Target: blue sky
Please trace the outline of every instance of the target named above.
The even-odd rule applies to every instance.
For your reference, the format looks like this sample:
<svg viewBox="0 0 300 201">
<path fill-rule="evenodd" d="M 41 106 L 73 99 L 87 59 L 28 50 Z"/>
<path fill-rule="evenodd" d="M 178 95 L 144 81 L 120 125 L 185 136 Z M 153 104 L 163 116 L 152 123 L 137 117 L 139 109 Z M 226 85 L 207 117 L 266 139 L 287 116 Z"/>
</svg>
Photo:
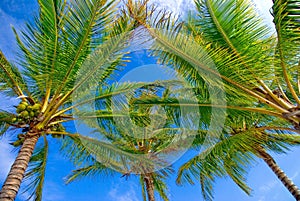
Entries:
<svg viewBox="0 0 300 201">
<path fill-rule="evenodd" d="M 133 176 L 127 180 L 117 175 L 113 177 L 101 178 L 87 178 L 81 181 L 66 185 L 63 182 L 63 178 L 75 167 L 62 156 L 58 153 L 59 145 L 55 140 L 50 140 L 50 147 L 43 201 L 66 201 L 70 200 L 74 201 L 89 200 L 116 201 L 137 201 L 141 200 L 141 190 L 136 180 Z M 248 184 L 254 189 L 252 197 L 249 197 L 244 193 L 229 179 L 225 179 L 217 180 L 215 188 L 215 201 L 230 201 L 234 200 L 249 201 L 266 201 L 271 200 L 284 201 L 294 200 L 289 193 L 270 170 L 261 160 L 258 160 L 249 171 Z M 37 9 L 36 1 L 32 0 L 1 0 L 0 5 L 0 48 L 10 60 L 14 60 L 14 54 L 17 48 L 10 26 L 13 25 L 18 31 L 22 28 L 26 20 L 31 20 L 33 14 Z M 294 148 L 286 155 L 280 155 L 272 154 L 283 170 L 300 186 L 300 160 L 298 160 L 300 153 L 300 148 Z M 174 184 L 174 177 L 168 181 L 170 188 L 170 201 L 178 201 L 187 200 L 192 201 L 201 200 L 199 185 L 193 186 L 179 187 Z M 10 166 L 16 154 L 8 144 L 9 136 L 4 136 L 0 142 L 0 184 L 2 184 L 6 176 Z M 153 0 L 159 5 L 170 9 L 176 12 L 184 14 L 185 10 L 193 7 L 192 1 L 177 0 L 165 0 L 163 1 Z M 271 0 L 256 0 L 257 7 L 264 16 L 266 21 L 270 23 L 272 19 L 268 12 L 268 10 L 271 4 Z M 0 98 L 0 108 L 11 108 L 7 100 Z M 22 201 L 26 199 L 26 194 L 19 194 L 17 200 Z"/>
</svg>

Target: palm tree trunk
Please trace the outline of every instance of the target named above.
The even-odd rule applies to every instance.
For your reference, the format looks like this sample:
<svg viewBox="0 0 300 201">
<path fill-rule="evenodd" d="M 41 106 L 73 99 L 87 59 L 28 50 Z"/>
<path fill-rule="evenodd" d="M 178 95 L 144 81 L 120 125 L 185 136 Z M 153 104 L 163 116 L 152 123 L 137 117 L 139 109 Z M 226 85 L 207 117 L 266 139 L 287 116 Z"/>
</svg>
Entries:
<svg viewBox="0 0 300 201">
<path fill-rule="evenodd" d="M 0 192 L 0 201 L 11 201 L 15 200 L 17 194 L 19 189 L 26 170 L 31 157 L 35 146 L 38 140 L 38 135 L 36 135 L 25 139 L 16 159 L 15 160 L 5 181 Z"/>
<path fill-rule="evenodd" d="M 148 198 L 149 201 L 155 201 L 154 192 L 154 186 L 152 177 L 151 173 L 146 173 L 148 174 L 145 174 L 144 180 L 146 184 L 146 187 Z"/>
<path fill-rule="evenodd" d="M 299 189 L 292 181 L 281 169 L 276 163 L 274 159 L 262 148 L 261 147 L 258 151 L 258 152 L 260 156 L 267 164 L 270 168 L 276 175 L 283 184 L 289 191 L 294 197 L 297 201 L 300 201 L 300 191 Z"/>
</svg>

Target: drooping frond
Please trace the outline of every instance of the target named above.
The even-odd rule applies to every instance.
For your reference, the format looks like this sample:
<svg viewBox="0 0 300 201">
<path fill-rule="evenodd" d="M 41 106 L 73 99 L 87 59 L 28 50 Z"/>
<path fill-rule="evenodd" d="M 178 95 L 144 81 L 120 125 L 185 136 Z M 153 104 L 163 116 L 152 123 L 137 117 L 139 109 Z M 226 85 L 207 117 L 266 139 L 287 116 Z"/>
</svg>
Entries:
<svg viewBox="0 0 300 201">
<path fill-rule="evenodd" d="M 169 201 L 168 191 L 168 187 L 166 183 L 166 179 L 171 176 L 174 172 L 173 168 L 169 166 L 159 171 L 153 173 L 152 176 L 154 187 L 154 189 L 160 196 L 164 201 Z"/>
<path fill-rule="evenodd" d="M 102 179 L 104 177 L 111 176 L 116 173 L 115 171 L 103 165 L 95 160 L 94 163 L 88 166 L 77 169 L 72 171 L 72 173 L 67 176 L 66 181 L 67 184 L 74 181 L 82 179 L 86 177 L 94 178 L 96 177 L 100 177 L 101 175 Z"/>
<path fill-rule="evenodd" d="M 0 50 L 0 92 L 4 93 L 3 92 L 11 94 L 18 96 L 20 96 L 24 95 L 24 89 L 26 92 L 27 87 L 20 72 L 18 68 L 10 63 L 5 57 L 3 53 Z"/>
<path fill-rule="evenodd" d="M 209 147 L 198 155 L 180 167 L 177 180 L 177 183 L 182 184 L 180 183 L 187 182 L 193 184 L 195 180 L 200 182 L 202 190 L 203 197 L 207 200 L 213 200 L 213 186 L 215 179 L 229 175 L 245 192 L 249 194 L 250 190 L 244 182 L 245 167 L 253 160 L 253 156 L 250 151 L 253 150 L 253 144 L 255 144 L 257 140 L 247 133 L 248 134 L 239 134 L 223 140 L 216 144 L 212 147 Z"/>
<path fill-rule="evenodd" d="M 258 151 L 259 147 L 263 147 L 267 150 L 282 153 L 289 149 L 290 146 L 299 145 L 300 139 L 298 135 L 290 134 L 289 128 L 282 134 L 274 131 L 281 128 L 258 128 L 260 127 L 247 130 L 242 130 L 246 128 L 240 127 L 240 131 L 235 130 L 231 132 L 237 132 L 236 134 L 224 135 L 219 139 L 220 141 L 212 147 L 209 147 L 198 155 L 181 166 L 178 174 L 177 183 L 181 184 L 185 182 L 192 184 L 196 181 L 200 182 L 203 195 L 206 200 L 213 200 L 213 186 L 216 178 L 224 177 L 227 175 L 242 189 L 248 194 L 250 193 L 250 189 L 245 182 L 245 175 L 250 164 L 254 159 L 255 155 L 259 156 Z M 285 127 L 280 129 L 284 131 Z"/>
<path fill-rule="evenodd" d="M 11 125 L 10 124 L 12 123 L 12 119 L 15 115 L 10 113 L 6 111 L 0 110 L 0 136 L 1 136 L 7 132 Z"/>
<path fill-rule="evenodd" d="M 299 96 L 300 92 L 299 69 L 299 51 L 300 45 L 299 41 L 300 37 L 300 14 L 299 3 L 298 1 L 278 0 L 273 0 L 274 4 L 272 8 L 272 13 L 274 18 L 273 22 L 274 22 L 277 34 L 276 59 L 273 65 L 280 68 L 276 71 L 278 79 L 278 85 L 283 88 L 289 99 L 295 101 L 299 106 L 300 100 Z"/>
<path fill-rule="evenodd" d="M 36 149 L 33 155 L 30 160 L 27 172 L 26 173 L 24 179 L 26 186 L 23 192 L 23 193 L 27 192 L 31 193 L 28 199 L 28 200 L 41 201 L 42 201 L 42 193 L 44 185 L 46 166 L 48 154 L 48 142 L 45 136 L 42 138 L 44 139 L 43 144 L 42 146 Z"/>
<path fill-rule="evenodd" d="M 256 81 L 252 82 L 253 76 L 249 73 L 245 73 L 245 77 L 240 77 L 240 73 L 236 73 L 235 70 L 230 68 L 243 63 L 238 57 L 229 53 L 227 49 L 216 47 L 218 48 L 202 47 L 198 44 L 193 36 L 182 33 L 178 33 L 174 32 L 174 29 L 170 28 L 170 30 L 163 30 L 152 29 L 146 25 L 145 26 L 156 42 L 153 48 L 156 55 L 160 57 L 163 63 L 170 65 L 173 68 L 181 75 L 191 83 L 199 83 L 194 86 L 203 86 L 203 82 L 204 80 L 211 96 L 211 100 L 216 101 L 220 101 L 225 100 L 225 95 L 221 96 L 224 91 L 228 94 L 238 97 L 238 94 L 246 104 L 252 105 L 254 99 L 250 97 L 258 98 L 262 103 L 268 103 L 268 105 L 281 111 L 286 111 L 271 102 L 266 100 L 263 95 L 252 89 L 256 86 Z M 218 94 L 218 98 L 214 98 L 216 94 Z"/>
</svg>

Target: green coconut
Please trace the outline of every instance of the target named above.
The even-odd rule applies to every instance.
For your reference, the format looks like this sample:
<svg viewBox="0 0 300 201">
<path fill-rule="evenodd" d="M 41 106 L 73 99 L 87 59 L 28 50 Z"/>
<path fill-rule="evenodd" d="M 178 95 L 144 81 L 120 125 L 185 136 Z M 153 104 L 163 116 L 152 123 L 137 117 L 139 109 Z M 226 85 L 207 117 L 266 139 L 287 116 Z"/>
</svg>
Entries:
<svg viewBox="0 0 300 201">
<path fill-rule="evenodd" d="M 57 134 L 52 134 L 51 136 L 54 138 L 61 138 L 61 135 Z"/>
<path fill-rule="evenodd" d="M 18 119 L 15 117 L 13 118 L 12 118 L 11 122 L 13 123 L 17 122 Z"/>
<path fill-rule="evenodd" d="M 22 117 L 18 117 L 17 120 L 18 123 L 20 124 L 24 124 L 25 122 L 23 118 Z"/>
<path fill-rule="evenodd" d="M 17 109 L 17 113 L 19 113 L 25 110 L 26 110 L 27 106 L 27 105 L 21 103 L 21 104 L 18 105 Z"/>
<path fill-rule="evenodd" d="M 59 124 L 57 129 L 60 133 L 61 132 L 65 131 L 65 129 L 63 125 Z"/>
<path fill-rule="evenodd" d="M 27 105 L 27 110 L 30 111 L 34 110 L 33 109 L 33 106 L 29 105 L 28 107 Z"/>
<path fill-rule="evenodd" d="M 41 104 L 36 103 L 36 105 L 35 103 L 32 107 L 33 110 L 37 111 L 41 109 Z"/>
<path fill-rule="evenodd" d="M 25 110 L 26 111 L 22 111 L 20 114 L 21 117 L 26 119 L 29 118 L 29 112 Z"/>
<path fill-rule="evenodd" d="M 29 114 L 30 117 L 35 117 L 35 113 L 32 111 L 30 111 Z"/>
<path fill-rule="evenodd" d="M 22 101 L 20 104 L 22 104 L 28 106 L 28 103 L 26 101 Z"/>
</svg>

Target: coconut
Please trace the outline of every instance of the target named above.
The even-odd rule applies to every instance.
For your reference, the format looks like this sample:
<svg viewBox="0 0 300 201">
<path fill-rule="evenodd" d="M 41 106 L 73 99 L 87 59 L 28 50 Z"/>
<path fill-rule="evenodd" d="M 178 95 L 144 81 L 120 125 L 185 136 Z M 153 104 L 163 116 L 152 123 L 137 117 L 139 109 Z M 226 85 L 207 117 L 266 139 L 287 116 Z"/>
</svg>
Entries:
<svg viewBox="0 0 300 201">
<path fill-rule="evenodd" d="M 35 117 L 35 113 L 32 111 L 30 111 L 29 114 L 30 117 Z"/>
<path fill-rule="evenodd" d="M 35 103 L 32 107 L 33 110 L 37 111 L 41 109 L 41 104 L 36 103 L 36 105 Z"/>
<path fill-rule="evenodd" d="M 27 105 L 27 110 L 30 111 L 34 110 L 33 109 L 33 108 L 30 104 L 28 107 Z"/>
<path fill-rule="evenodd" d="M 29 118 L 29 112 L 25 110 L 24 112 L 23 110 L 20 114 L 20 116 L 26 119 Z"/>
<path fill-rule="evenodd" d="M 63 125 L 59 124 L 58 127 L 58 129 L 57 130 L 61 132 L 65 131 L 65 129 Z"/>
<path fill-rule="evenodd" d="M 12 123 L 18 122 L 17 121 L 18 119 L 14 117 L 13 119 L 12 117 L 12 121 L 11 119 Z"/>
<path fill-rule="evenodd" d="M 17 109 L 17 113 L 23 112 L 22 111 L 26 110 L 27 105 L 21 103 L 21 104 L 18 105 Z M 18 111 L 19 111 L 20 112 L 18 112 Z"/>
<path fill-rule="evenodd" d="M 61 135 L 57 134 L 52 134 L 51 136 L 54 138 L 61 138 Z"/>
<path fill-rule="evenodd" d="M 28 103 L 26 101 L 22 101 L 20 104 L 22 104 L 28 106 Z"/>
</svg>

